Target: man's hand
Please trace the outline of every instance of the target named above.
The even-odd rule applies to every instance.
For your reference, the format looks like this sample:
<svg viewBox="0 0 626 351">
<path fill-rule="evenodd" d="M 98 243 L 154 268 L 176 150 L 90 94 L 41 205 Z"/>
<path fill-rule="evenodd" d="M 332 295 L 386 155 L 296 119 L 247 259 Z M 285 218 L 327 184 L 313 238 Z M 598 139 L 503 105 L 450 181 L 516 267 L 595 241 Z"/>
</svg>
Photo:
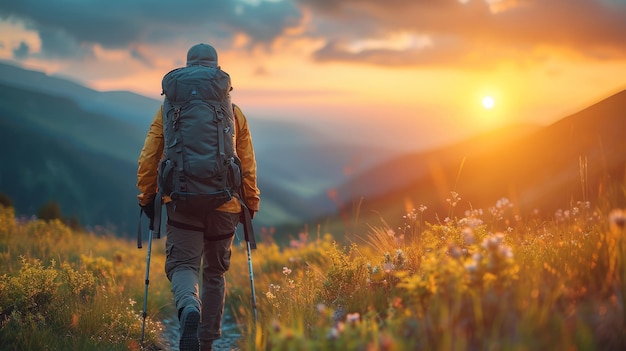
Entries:
<svg viewBox="0 0 626 351">
<path fill-rule="evenodd" d="M 155 201 L 153 198 L 148 204 L 144 206 L 140 205 L 141 208 L 143 213 L 149 218 L 150 222 L 150 227 L 148 227 L 152 230 L 154 229 L 154 225 L 155 207 Z"/>
</svg>

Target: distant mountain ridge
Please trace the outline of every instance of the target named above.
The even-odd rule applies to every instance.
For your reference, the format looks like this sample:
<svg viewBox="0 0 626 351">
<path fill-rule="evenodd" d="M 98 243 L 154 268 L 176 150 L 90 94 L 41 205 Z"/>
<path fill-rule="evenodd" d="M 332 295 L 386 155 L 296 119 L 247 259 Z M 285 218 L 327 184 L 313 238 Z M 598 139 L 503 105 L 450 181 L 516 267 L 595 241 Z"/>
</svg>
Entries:
<svg viewBox="0 0 626 351">
<path fill-rule="evenodd" d="M 20 215 L 32 215 L 47 201 L 56 200 L 65 214 L 77 216 L 81 223 L 88 226 L 105 225 L 116 228 L 117 233 L 134 234 L 138 216 L 136 178 L 137 159 L 149 125 L 161 102 L 128 92 L 99 92 L 66 80 L 0 63 L 0 158 L 7 163 L 0 169 L 0 191 L 12 198 Z M 264 120 L 248 116 L 253 135 L 259 169 L 259 183 L 262 193 L 262 211 L 255 219 L 256 226 L 276 226 L 282 223 L 298 223 L 330 210 L 319 205 L 315 197 L 345 179 L 344 164 L 364 154 L 371 156 L 356 168 L 363 168 L 387 156 L 384 151 L 372 149 L 367 150 L 331 143 L 325 136 L 315 134 L 298 124 Z"/>
<path fill-rule="evenodd" d="M 626 178 L 626 112 L 626 91 L 622 91 L 546 127 L 521 129 L 515 126 L 472 138 L 462 143 L 425 152 L 406 155 L 386 162 L 347 181 L 338 191 L 342 213 L 355 213 L 357 204 L 361 223 L 380 223 L 380 217 L 396 226 L 402 224 L 402 215 L 424 203 L 428 208 L 423 217 L 431 221 L 444 220 L 450 209 L 447 200 L 453 191 L 459 194 L 461 199 L 455 214 L 461 217 L 466 209 L 489 209 L 503 196 L 511 201 L 520 215 L 529 214 L 538 209 L 542 215 L 551 215 L 558 209 L 567 209 L 578 201 L 595 201 L 600 192 L 613 191 L 624 186 Z M 617 191 L 618 200 L 624 203 L 624 194 Z"/>
<path fill-rule="evenodd" d="M 7 85 L 47 94 L 53 96 L 68 98 L 77 103 L 83 109 L 88 112 L 105 114 L 116 119 L 122 120 L 135 126 L 142 127 L 149 123 L 154 112 L 146 111 L 156 111 L 160 105 L 161 101 L 126 91 L 100 92 L 68 80 L 47 75 L 41 72 L 25 69 L 12 65 L 0 62 L 0 82 Z"/>
</svg>

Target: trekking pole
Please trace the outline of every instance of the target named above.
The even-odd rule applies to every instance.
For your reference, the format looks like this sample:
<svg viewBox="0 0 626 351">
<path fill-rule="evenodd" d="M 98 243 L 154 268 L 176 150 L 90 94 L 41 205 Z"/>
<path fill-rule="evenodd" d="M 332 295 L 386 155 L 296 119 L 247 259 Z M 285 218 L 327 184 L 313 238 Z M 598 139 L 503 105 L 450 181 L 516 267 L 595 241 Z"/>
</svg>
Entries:
<svg viewBox="0 0 626 351">
<path fill-rule="evenodd" d="M 257 306 L 255 290 L 254 282 L 254 278 L 251 254 L 251 250 L 256 248 L 256 241 L 254 235 L 254 228 L 253 230 L 251 215 L 247 207 L 242 203 L 242 211 L 244 216 L 243 220 L 244 238 L 246 242 L 248 262 L 249 274 L 251 289 L 251 302 L 254 315 L 255 324 L 257 321 Z"/>
<path fill-rule="evenodd" d="M 151 252 L 153 233 L 152 229 L 149 230 L 149 235 L 147 253 L 146 269 L 145 274 L 145 284 L 144 297 L 143 308 L 142 319 L 141 342 L 140 344 L 143 346 L 145 333 L 145 326 L 147 314 L 147 301 L 148 295 L 149 275 Z"/>
<path fill-rule="evenodd" d="M 251 288 L 251 300 L 254 316 L 254 320 L 256 324 L 257 321 L 257 308 L 255 290 L 253 269 L 251 255 L 251 245 L 249 241 L 246 241 L 247 251 L 248 263 L 250 280 Z"/>
</svg>

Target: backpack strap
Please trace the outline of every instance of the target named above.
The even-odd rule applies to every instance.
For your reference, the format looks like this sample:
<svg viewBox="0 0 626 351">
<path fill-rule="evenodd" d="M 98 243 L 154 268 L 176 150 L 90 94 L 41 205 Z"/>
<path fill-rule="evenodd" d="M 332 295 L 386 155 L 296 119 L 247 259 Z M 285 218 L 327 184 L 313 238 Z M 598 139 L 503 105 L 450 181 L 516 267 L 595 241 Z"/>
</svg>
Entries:
<svg viewBox="0 0 626 351">
<path fill-rule="evenodd" d="M 157 193 L 155 198 L 154 221 L 153 238 L 160 239 L 160 233 L 162 217 L 162 208 L 161 208 L 163 203 L 162 200 L 163 194 L 161 189 L 159 189 Z"/>
<path fill-rule="evenodd" d="M 218 150 L 222 163 L 226 159 L 224 133 L 225 133 L 223 121 L 224 117 L 224 113 L 220 105 L 212 105 L 215 112 L 218 134 Z"/>
</svg>

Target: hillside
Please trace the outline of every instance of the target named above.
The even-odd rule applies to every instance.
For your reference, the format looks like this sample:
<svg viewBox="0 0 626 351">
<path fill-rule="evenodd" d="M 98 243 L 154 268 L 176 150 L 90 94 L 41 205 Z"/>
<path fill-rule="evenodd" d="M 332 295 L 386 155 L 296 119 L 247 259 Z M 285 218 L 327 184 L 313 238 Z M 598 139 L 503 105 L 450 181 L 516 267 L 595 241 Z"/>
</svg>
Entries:
<svg viewBox="0 0 626 351">
<path fill-rule="evenodd" d="M 57 77 L 49 76 L 41 72 L 23 69 L 12 65 L 0 62 L 0 82 L 6 85 L 55 97 L 67 98 L 72 101 L 82 109 L 87 112 L 103 114 L 136 127 L 144 128 L 160 105 L 160 101 L 139 95 L 131 92 L 121 91 L 102 92 L 91 89 L 72 81 Z M 153 111 L 148 113 L 145 111 Z"/>
<path fill-rule="evenodd" d="M 70 81 L 0 63 L 0 136 L 2 140 L 0 156 L 7 166 L 0 168 L 0 193 L 5 193 L 14 201 L 18 215 L 30 216 L 49 200 L 58 202 L 64 215 L 77 218 L 81 224 L 88 226 L 103 225 L 114 229 L 121 235 L 134 235 L 138 212 L 136 200 L 135 175 L 138 156 L 149 124 L 158 106 L 158 101 L 127 92 L 99 92 Z M 248 115 L 257 157 L 260 187 L 262 192 L 262 211 L 255 219 L 256 228 L 298 223 L 330 210 L 317 200 L 319 194 L 347 179 L 345 164 L 353 164 L 355 171 L 370 166 L 388 155 L 385 151 L 338 144 L 326 136 L 312 132 L 298 123 L 267 120 Z M 364 154 L 370 157 L 355 165 L 354 160 L 362 158 Z"/>
<path fill-rule="evenodd" d="M 454 212 L 460 214 L 471 208 L 487 210 L 504 197 L 513 202 L 521 215 L 528 215 L 539 208 L 543 215 L 550 215 L 559 209 L 567 209 L 578 201 L 595 201 L 602 191 L 610 191 L 612 186 L 623 184 L 626 166 L 626 139 L 622 136 L 626 126 L 626 90 L 546 127 L 540 128 L 517 126 L 492 132 L 452 146 L 396 158 L 357 176 L 338 189 L 343 216 L 351 216 L 359 210 L 359 222 L 365 230 L 365 224 L 380 224 L 380 216 L 391 223 L 401 226 L 403 214 L 423 204 L 428 207 L 423 217 L 430 221 L 442 220 L 449 214 L 449 205 L 446 201 L 454 190 L 462 198 Z M 339 227 L 340 219 L 334 219 L 332 226 Z"/>
<path fill-rule="evenodd" d="M 138 214 L 136 199 L 136 189 L 134 183 L 137 156 L 143 142 L 144 131 L 139 128 L 101 114 L 85 111 L 72 100 L 35 91 L 0 84 L 0 156 L 5 166 L 0 169 L 0 190 L 12 199 L 19 215 L 33 215 L 44 204 L 50 201 L 58 202 L 65 216 L 77 218 L 81 224 L 91 227 L 99 225 L 120 233 L 130 233 L 136 229 Z"/>
</svg>

